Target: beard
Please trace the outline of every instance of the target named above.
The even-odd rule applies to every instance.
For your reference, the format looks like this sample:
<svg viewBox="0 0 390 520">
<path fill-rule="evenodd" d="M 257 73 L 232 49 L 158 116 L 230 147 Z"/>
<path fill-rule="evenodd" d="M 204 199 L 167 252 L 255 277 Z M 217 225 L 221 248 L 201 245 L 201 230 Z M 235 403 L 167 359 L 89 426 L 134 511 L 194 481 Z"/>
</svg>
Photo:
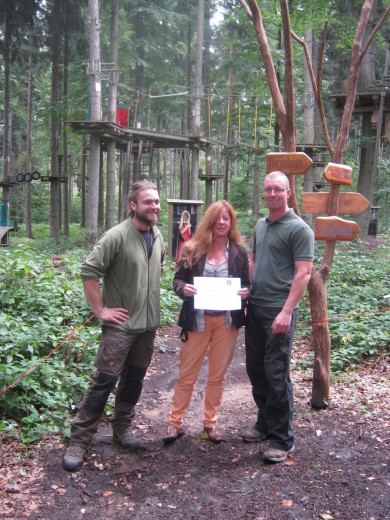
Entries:
<svg viewBox="0 0 390 520">
<path fill-rule="evenodd" d="M 148 211 L 141 212 L 136 209 L 134 215 L 138 221 L 148 226 L 152 226 L 156 225 L 157 222 L 159 217 L 160 211 L 156 213 Z"/>
</svg>

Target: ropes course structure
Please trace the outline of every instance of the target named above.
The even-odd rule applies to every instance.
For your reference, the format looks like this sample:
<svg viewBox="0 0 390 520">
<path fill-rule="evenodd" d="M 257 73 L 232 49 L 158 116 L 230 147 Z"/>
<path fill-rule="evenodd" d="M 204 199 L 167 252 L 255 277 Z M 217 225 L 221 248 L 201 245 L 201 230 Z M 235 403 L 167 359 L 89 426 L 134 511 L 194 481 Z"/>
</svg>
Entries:
<svg viewBox="0 0 390 520">
<path fill-rule="evenodd" d="M 180 183 L 176 182 L 177 174 L 164 185 L 170 197 L 179 195 L 183 199 L 193 198 L 194 182 L 205 181 L 205 207 L 212 203 L 213 197 L 218 198 L 223 184 L 223 197 L 227 198 L 229 192 L 230 160 L 236 169 L 237 159 L 244 150 L 248 156 L 264 155 L 273 148 L 271 134 L 274 130 L 273 111 L 271 98 L 260 100 L 258 96 L 236 93 L 222 95 L 210 92 L 201 96 L 202 130 L 198 132 L 191 125 L 189 114 L 194 101 L 194 95 L 186 91 L 153 95 L 150 91 L 133 90 L 131 101 L 124 99 L 117 103 L 117 116 L 115 122 L 105 120 L 101 121 L 68 121 L 67 125 L 73 132 L 86 137 L 94 134 L 100 136 L 101 148 L 104 152 L 109 141 L 114 141 L 117 150 L 127 156 L 123 163 L 130 166 L 130 171 L 123 169 L 120 177 L 131 176 L 135 179 L 148 177 L 155 178 L 159 175 L 159 158 L 163 157 L 163 169 L 180 159 Z M 193 157 L 201 151 L 205 158 L 199 162 Z M 119 190 L 123 193 L 131 182 L 129 178 Z M 165 181 L 165 177 L 160 175 L 161 181 Z M 160 190 L 164 195 L 164 190 L 159 185 Z M 173 186 L 176 192 L 173 196 Z M 267 130 L 259 132 L 261 128 Z"/>
</svg>

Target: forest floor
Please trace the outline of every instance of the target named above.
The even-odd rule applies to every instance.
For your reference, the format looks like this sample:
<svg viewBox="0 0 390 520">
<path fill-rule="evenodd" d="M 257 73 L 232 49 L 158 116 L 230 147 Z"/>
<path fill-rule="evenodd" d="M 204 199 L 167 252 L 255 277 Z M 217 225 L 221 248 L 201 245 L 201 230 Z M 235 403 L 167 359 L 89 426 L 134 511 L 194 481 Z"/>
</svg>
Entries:
<svg viewBox="0 0 390 520">
<path fill-rule="evenodd" d="M 3 436 L 0 449 L 0 517 L 6 519 L 78 520 L 82 519 L 105 520 L 145 519 L 178 520 L 202 519 L 225 520 L 246 519 L 261 520 L 308 519 L 377 520 L 390 518 L 390 460 L 389 456 L 390 424 L 389 362 L 385 355 L 362 365 L 355 371 L 346 373 L 332 383 L 330 406 L 325 410 L 313 410 L 310 405 L 312 374 L 310 362 L 310 340 L 295 342 L 292 366 L 292 375 L 295 392 L 295 452 L 282 464 L 264 465 L 261 455 L 268 443 L 243 443 L 240 432 L 254 424 L 256 411 L 246 373 L 243 331 L 240 332 L 235 356 L 227 376 L 224 399 L 219 416 L 220 429 L 225 432 L 225 441 L 217 445 L 201 439 L 203 391 L 206 373 L 203 367 L 185 423 L 186 435 L 169 446 L 164 446 L 162 440 L 166 430 L 166 421 L 178 368 L 178 353 L 180 346 L 177 327 L 165 327 L 160 330 L 155 355 L 147 376 L 134 423 L 134 432 L 143 441 L 143 449 L 136 452 L 126 452 L 113 445 L 109 423 L 102 422 L 81 470 L 76 473 L 67 473 L 60 464 L 68 442 L 59 436 L 51 435 L 27 450 L 17 440 Z"/>
</svg>

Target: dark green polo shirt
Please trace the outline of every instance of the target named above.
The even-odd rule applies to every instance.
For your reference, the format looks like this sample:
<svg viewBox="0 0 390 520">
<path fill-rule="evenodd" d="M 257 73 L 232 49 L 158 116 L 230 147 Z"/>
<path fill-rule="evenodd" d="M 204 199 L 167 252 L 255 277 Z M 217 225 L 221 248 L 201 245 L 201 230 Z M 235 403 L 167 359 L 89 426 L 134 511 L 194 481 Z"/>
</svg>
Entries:
<svg viewBox="0 0 390 520">
<path fill-rule="evenodd" d="M 294 213 L 293 208 L 289 210 L 275 221 L 271 222 L 268 216 L 258 221 L 255 227 L 254 236 L 253 252 L 256 256 L 250 299 L 251 304 L 264 307 L 282 307 L 287 299 L 295 272 L 295 260 L 313 260 L 314 252 L 314 234 L 310 227 L 299 217 Z"/>
</svg>

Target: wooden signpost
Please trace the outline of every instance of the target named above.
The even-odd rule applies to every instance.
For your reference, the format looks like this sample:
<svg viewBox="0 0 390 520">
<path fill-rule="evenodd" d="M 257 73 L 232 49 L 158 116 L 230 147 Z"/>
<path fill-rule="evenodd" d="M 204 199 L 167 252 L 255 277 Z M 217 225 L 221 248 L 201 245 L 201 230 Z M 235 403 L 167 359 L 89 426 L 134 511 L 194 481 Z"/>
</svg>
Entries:
<svg viewBox="0 0 390 520">
<path fill-rule="evenodd" d="M 333 201 L 332 197 L 338 196 L 338 209 L 337 213 L 350 214 L 359 214 L 369 208 L 370 203 L 364 196 L 359 193 L 351 192 L 341 192 L 332 189 L 331 192 L 307 192 L 302 194 L 302 211 L 305 213 L 322 214 L 321 213 L 329 214 L 332 200 Z M 326 217 L 319 217 L 316 219 L 314 232 L 316 240 L 335 241 L 335 240 L 352 241 L 357 237 L 360 231 L 359 227 L 355 222 L 345 220 L 333 215 Z M 352 168 L 346 165 L 333 163 L 329 163 L 324 170 L 324 176 L 330 184 L 338 186 L 343 185 L 348 186 L 352 184 Z"/>
<path fill-rule="evenodd" d="M 276 152 L 266 154 L 266 175 L 274 171 L 280 171 L 288 175 L 299 175 L 303 174 L 311 167 L 313 163 L 310 157 L 303 152 Z"/>
<path fill-rule="evenodd" d="M 335 216 L 331 216 L 329 217 L 318 217 L 315 223 L 314 234 L 316 240 L 326 240 L 324 241 L 335 240 L 352 241 L 358 236 L 360 229 L 358 225 L 354 222 L 345 220 Z"/>
<path fill-rule="evenodd" d="M 352 184 L 352 168 L 346 165 L 342 165 L 333 163 L 329 163 L 324 171 L 324 176 L 328 182 L 335 184 L 344 185 L 348 186 Z"/>
<path fill-rule="evenodd" d="M 332 197 L 338 196 L 338 213 L 349 214 L 359 214 L 369 208 L 370 203 L 361 193 L 349 192 L 337 192 L 337 195 L 331 190 L 330 194 L 325 192 L 302 193 L 302 209 L 303 213 L 328 214 Z M 316 239 L 328 241 L 340 240 L 349 241 L 354 240 L 361 230 L 355 222 L 342 219 L 332 215 L 327 217 L 317 217 L 314 232 Z M 281 171 L 287 175 L 302 175 L 313 165 L 312 159 L 303 152 L 281 152 L 266 154 L 266 174 L 276 171 Z M 324 171 L 324 176 L 330 184 L 348 186 L 352 184 L 352 168 L 346 165 L 329 162 Z"/>
<path fill-rule="evenodd" d="M 370 207 L 370 203 L 364 196 L 359 193 L 353 192 L 340 192 L 339 197 L 339 213 L 346 214 L 359 214 Z M 330 194 L 327 192 L 306 192 L 302 194 L 302 211 L 305 213 L 326 214 L 328 210 L 330 199 Z"/>
</svg>

